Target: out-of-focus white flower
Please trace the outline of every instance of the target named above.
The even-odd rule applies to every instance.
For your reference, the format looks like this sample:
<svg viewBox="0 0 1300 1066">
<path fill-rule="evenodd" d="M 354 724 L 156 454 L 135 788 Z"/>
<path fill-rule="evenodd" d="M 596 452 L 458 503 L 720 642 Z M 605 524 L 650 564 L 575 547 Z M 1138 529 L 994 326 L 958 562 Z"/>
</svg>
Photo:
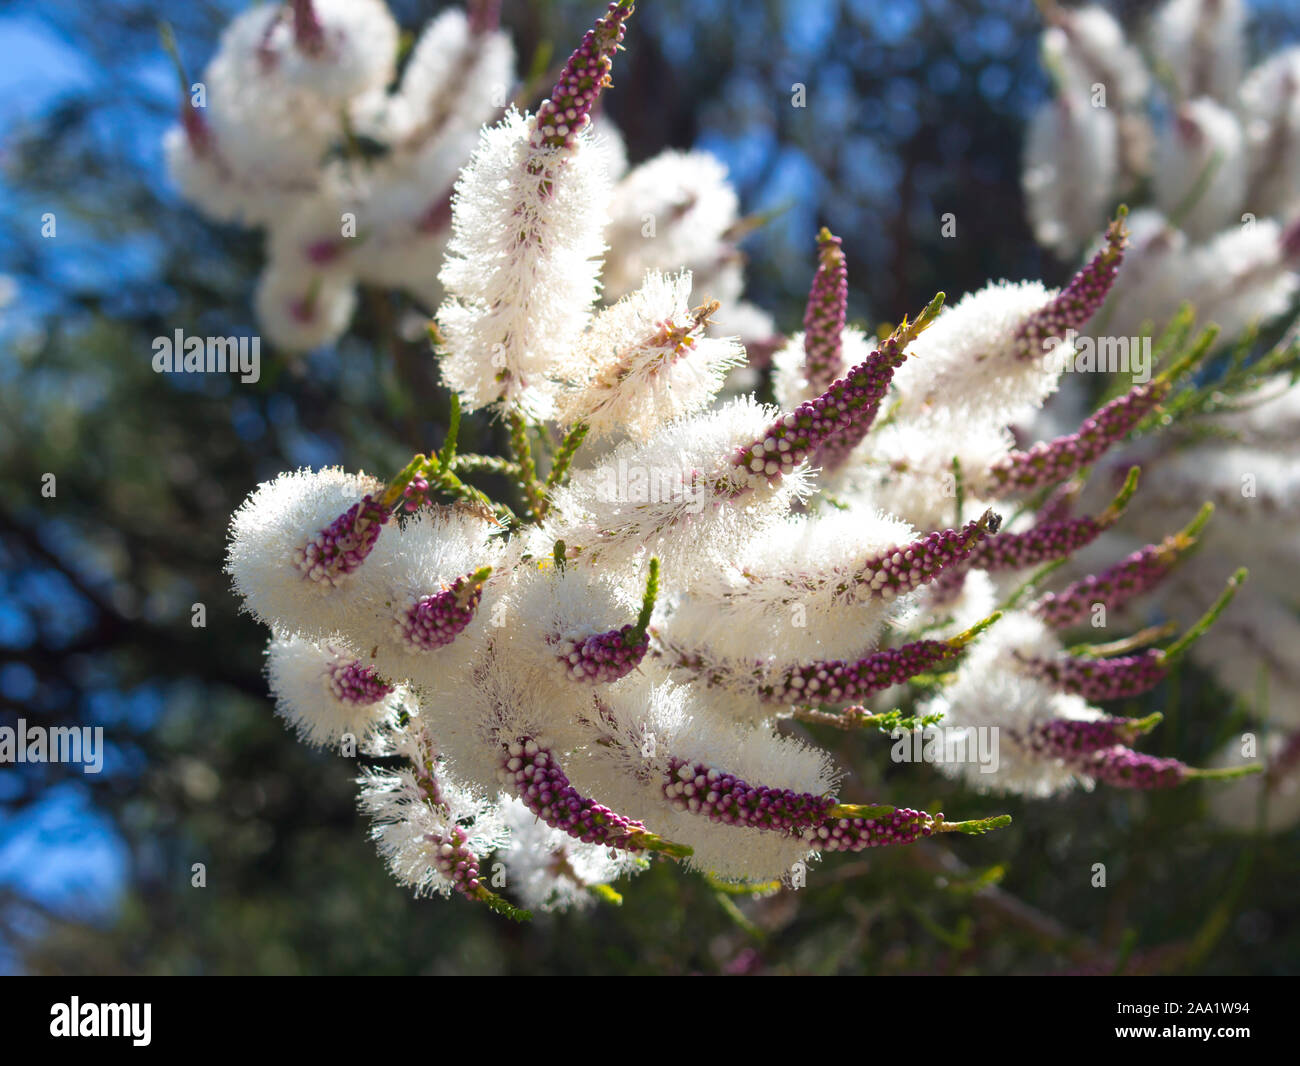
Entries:
<svg viewBox="0 0 1300 1066">
<path fill-rule="evenodd" d="M 1240 108 L 1249 150 L 1251 179 L 1246 208 L 1257 215 L 1290 219 L 1300 212 L 1300 46 L 1293 46 L 1266 59 L 1247 76 L 1240 89 Z"/>
<path fill-rule="evenodd" d="M 1248 166 L 1241 126 L 1233 113 L 1208 98 L 1202 97 L 1183 104 L 1159 141 L 1153 173 L 1157 205 L 1169 217 L 1175 219 L 1186 234 L 1194 240 L 1205 239 L 1238 220 L 1247 188 Z"/>
<path fill-rule="evenodd" d="M 1262 761 L 1267 770 L 1263 773 L 1228 782 L 1213 791 L 1209 798 L 1209 813 L 1214 820 L 1227 829 L 1247 833 L 1260 829 L 1269 833 L 1285 832 L 1300 821 L 1300 745 L 1297 741 L 1298 734 L 1272 730 L 1261 745 L 1256 737 L 1256 753 L 1251 757 L 1243 756 L 1243 739 L 1231 740 L 1212 761 L 1212 765 L 1225 768 L 1256 765 Z"/>
<path fill-rule="evenodd" d="M 1229 107 L 1235 106 L 1237 90 L 1245 67 L 1245 4 L 1238 0 L 1168 0 L 1151 20 L 1149 43 L 1155 61 L 1174 80 L 1180 100 L 1208 96 Z"/>
<path fill-rule="evenodd" d="M 709 153 L 667 151 L 634 168 L 614 188 L 606 237 L 611 249 L 603 279 L 606 299 L 617 299 L 637 288 L 648 271 L 692 270 L 696 282 L 692 300 L 716 299 L 727 303 L 734 294 L 718 290 L 717 275 L 734 254 L 724 235 L 738 221 L 738 197 L 727 181 L 726 167 Z"/>
<path fill-rule="evenodd" d="M 291 351 L 311 350 L 337 339 L 347 327 L 356 304 L 356 286 L 351 276 L 333 271 L 303 272 L 271 262 L 264 270 L 256 289 L 254 304 L 262 328 L 273 344 Z"/>
<path fill-rule="evenodd" d="M 1064 255 L 1072 254 L 1104 226 L 1119 172 L 1118 131 L 1114 114 L 1105 108 L 1093 106 L 1089 99 L 1075 95 L 1063 95 L 1042 105 L 1031 119 L 1026 138 L 1022 183 L 1036 240 Z"/>
</svg>

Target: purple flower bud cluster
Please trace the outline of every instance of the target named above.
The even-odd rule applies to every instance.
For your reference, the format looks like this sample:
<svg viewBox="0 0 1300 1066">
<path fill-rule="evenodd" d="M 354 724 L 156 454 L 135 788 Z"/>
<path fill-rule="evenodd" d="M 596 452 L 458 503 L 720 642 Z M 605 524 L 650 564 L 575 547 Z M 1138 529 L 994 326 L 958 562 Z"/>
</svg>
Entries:
<svg viewBox="0 0 1300 1066">
<path fill-rule="evenodd" d="M 610 4 L 606 15 L 598 20 L 569 59 L 548 99 L 539 106 L 535 121 L 534 145 L 572 150 L 576 145 L 577 134 L 590 122 L 590 113 L 601 91 L 609 84 L 613 56 L 624 36 L 626 20 L 633 10 L 632 4 L 624 0 Z"/>
<path fill-rule="evenodd" d="M 1138 654 L 1104 659 L 1067 656 L 1043 658 L 1016 656 L 1025 672 L 1048 681 L 1063 691 L 1077 694 L 1091 701 L 1111 700 L 1136 696 L 1153 688 L 1163 680 L 1167 673 L 1163 653 L 1157 650 L 1149 650 Z"/>
<path fill-rule="evenodd" d="M 1087 760 L 1079 764 L 1079 770 L 1104 784 L 1119 787 L 1145 790 L 1178 786 L 1186 780 L 1189 768 L 1176 759 L 1148 755 L 1123 746 L 1116 746 L 1097 752 Z"/>
<path fill-rule="evenodd" d="M 466 846 L 467 834 L 459 827 L 453 827 L 447 834 L 428 833 L 425 838 L 433 847 L 433 863 L 435 868 L 452 883 L 456 891 L 470 898 L 476 898 L 481 887 L 479 879 L 480 859 Z"/>
<path fill-rule="evenodd" d="M 398 614 L 397 629 L 410 650 L 432 650 L 450 644 L 469 624 L 474 616 L 482 596 L 483 582 L 475 579 L 475 574 L 458 577 L 448 588 L 435 594 L 423 596 Z"/>
<path fill-rule="evenodd" d="M 611 683 L 624 677 L 639 665 L 649 649 L 649 636 L 646 632 L 637 633 L 635 625 L 629 623 L 619 629 L 592 635 L 582 640 L 567 640 L 558 643 L 558 659 L 565 667 L 569 680 L 586 683 Z"/>
<path fill-rule="evenodd" d="M 820 392 L 831 386 L 842 369 L 842 336 L 846 320 L 848 288 L 846 263 L 840 240 L 823 227 L 818 236 L 818 266 L 811 286 L 803 323 L 804 327 L 805 377 L 810 387 Z"/>
<path fill-rule="evenodd" d="M 1031 491 L 1056 484 L 1098 459 L 1113 445 L 1124 439 L 1169 393 L 1172 384 L 1167 380 L 1158 378 L 1134 388 L 1127 394 L 1110 402 L 1084 421 L 1076 433 L 1033 445 L 1028 451 L 1014 451 L 998 461 L 990 471 L 994 493 L 1006 495 Z"/>
<path fill-rule="evenodd" d="M 1017 738 L 1034 752 L 1050 758 L 1059 758 L 1071 763 L 1089 759 L 1097 753 L 1130 743 L 1142 728 L 1135 719 L 1107 717 L 1092 721 L 1065 719 L 1052 719 L 1035 728 L 1026 738 Z"/>
<path fill-rule="evenodd" d="M 515 791 L 521 801 L 543 822 L 582 841 L 630 851 L 643 851 L 643 837 L 648 831 L 641 823 L 628 819 L 582 795 L 573 787 L 548 748 L 529 737 L 522 737 L 505 746 L 500 774 L 501 781 Z"/>
<path fill-rule="evenodd" d="M 854 446 L 869 430 L 895 371 L 905 359 L 906 343 L 892 336 L 865 360 L 832 384 L 825 392 L 774 421 L 762 435 L 733 453 L 732 464 L 748 474 L 751 488 L 764 481 L 776 482 L 825 445 L 843 434 L 857 434 Z"/>
<path fill-rule="evenodd" d="M 1003 532 L 987 538 L 971 551 L 970 568 L 994 571 L 1020 569 L 1067 557 L 1096 539 L 1107 528 L 1089 515 L 1078 518 L 1041 522 L 1021 533 Z"/>
<path fill-rule="evenodd" d="M 961 530 L 949 529 L 932 532 L 922 539 L 881 553 L 863 564 L 854 579 L 855 586 L 888 599 L 893 599 L 928 583 L 946 569 L 974 556 L 981 541 L 998 531 L 1001 521 L 1000 516 L 991 511 L 968 523 Z"/>
<path fill-rule="evenodd" d="M 364 665 L 360 660 L 331 660 L 326 668 L 327 683 L 336 700 L 361 705 L 371 705 L 388 696 L 395 689 L 382 681 L 374 667 Z"/>
<path fill-rule="evenodd" d="M 908 679 L 952 657 L 959 650 L 947 641 L 922 640 L 875 652 L 855 661 L 827 660 L 793 668 L 785 672 L 777 684 L 760 685 L 759 694 L 765 702 L 785 704 L 796 703 L 831 703 L 860 700 Z"/>
<path fill-rule="evenodd" d="M 833 818 L 812 829 L 806 830 L 803 835 L 805 842 L 814 850 L 834 852 L 856 852 L 875 847 L 910 844 L 933 833 L 936 823 L 942 820 L 942 813 L 936 817 L 925 812 L 899 807 L 888 815 L 877 818 Z"/>
<path fill-rule="evenodd" d="M 427 496 L 429 489 L 429 484 L 424 475 L 417 473 L 407 484 L 403 490 L 403 509 L 409 513 L 414 512 L 427 501 Z"/>
<path fill-rule="evenodd" d="M 347 575 L 359 568 L 373 549 L 383 526 L 392 516 L 372 495 L 368 494 L 295 552 L 293 562 L 305 579 L 315 583 L 336 586 Z"/>
<path fill-rule="evenodd" d="M 1033 611 L 1050 625 L 1061 628 L 1078 624 L 1087 617 L 1094 604 L 1101 604 L 1110 609 L 1117 608 L 1152 588 L 1167 574 L 1177 558 L 1179 541 L 1171 536 L 1159 545 L 1149 545 L 1129 555 L 1125 560 L 1098 575 L 1089 575 L 1071 584 L 1059 592 L 1044 594 L 1033 606 Z"/>
<path fill-rule="evenodd" d="M 701 763 L 689 764 L 680 759 L 673 758 L 663 788 L 664 797 L 677 809 L 708 817 L 712 821 L 736 826 L 794 833 L 825 823 L 827 812 L 837 803 L 833 798 L 750 784 L 731 774 L 724 773 Z"/>
<path fill-rule="evenodd" d="M 1107 231 L 1105 245 L 1080 272 L 1076 274 L 1064 290 L 1044 307 L 1030 315 L 1021 325 L 1016 336 L 1017 357 L 1023 360 L 1040 359 L 1044 351 L 1044 342 L 1050 338 L 1063 339 L 1069 330 L 1078 330 L 1088 322 L 1101 306 L 1113 285 L 1124 256 L 1128 235 L 1121 218 L 1114 220 Z"/>
</svg>

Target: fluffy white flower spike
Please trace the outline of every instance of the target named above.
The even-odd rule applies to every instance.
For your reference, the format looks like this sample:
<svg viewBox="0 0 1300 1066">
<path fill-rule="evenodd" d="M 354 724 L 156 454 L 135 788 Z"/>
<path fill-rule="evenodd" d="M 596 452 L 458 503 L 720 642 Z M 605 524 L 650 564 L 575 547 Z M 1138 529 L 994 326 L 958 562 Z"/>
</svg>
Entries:
<svg viewBox="0 0 1300 1066">
<path fill-rule="evenodd" d="M 607 82 L 631 4 L 615 4 L 587 35 L 562 72 L 551 96 L 531 118 L 511 110 L 501 124 L 488 130 L 457 185 L 452 214 L 452 236 L 440 278 L 450 296 L 437 315 L 445 346 L 441 370 L 469 411 L 502 399 L 528 416 L 549 416 L 554 408 L 553 380 L 564 373 L 597 298 L 610 179 L 605 159 L 587 128 L 592 107 Z"/>
<path fill-rule="evenodd" d="M 597 315 L 577 347 L 576 367 L 585 374 L 561 397 L 558 420 L 562 424 L 586 423 L 593 438 L 622 433 L 644 442 L 663 424 L 706 407 L 720 389 L 728 370 L 744 362 L 744 351 L 734 339 L 711 338 L 704 333 L 717 303 L 692 309 L 687 306 L 692 283 L 689 271 L 671 277 L 650 271 L 642 287 Z"/>
</svg>

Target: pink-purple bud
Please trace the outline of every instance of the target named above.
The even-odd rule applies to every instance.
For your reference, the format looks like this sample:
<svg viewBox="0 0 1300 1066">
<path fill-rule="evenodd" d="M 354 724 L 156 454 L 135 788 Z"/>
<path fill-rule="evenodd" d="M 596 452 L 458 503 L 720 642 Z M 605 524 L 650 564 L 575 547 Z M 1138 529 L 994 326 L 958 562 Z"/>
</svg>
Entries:
<svg viewBox="0 0 1300 1066">
<path fill-rule="evenodd" d="M 785 704 L 798 703 L 833 703 L 860 700 L 926 671 L 955 655 L 959 649 L 947 641 L 922 640 L 875 652 L 854 661 L 826 660 L 792 668 L 786 671 L 775 684 L 760 684 L 759 693 L 764 702 Z"/>
<path fill-rule="evenodd" d="M 305 579 L 316 583 L 336 586 L 347 575 L 359 568 L 373 549 L 383 526 L 392 516 L 372 495 L 368 494 L 294 553 L 293 562 Z"/>
<path fill-rule="evenodd" d="M 1021 533 L 1003 532 L 987 538 L 973 549 L 969 564 L 970 568 L 994 571 L 1020 569 L 1067 557 L 1096 539 L 1106 527 L 1089 515 L 1078 518 L 1042 522 Z"/>
<path fill-rule="evenodd" d="M 883 552 L 864 563 L 854 579 L 857 586 L 888 599 L 903 595 L 932 581 L 944 571 L 978 555 L 981 541 L 988 542 L 1000 527 L 1001 517 L 988 510 L 983 516 L 966 524 L 961 530 L 949 529 L 933 532 L 915 542 Z"/>
<path fill-rule="evenodd" d="M 1103 659 L 1062 655 L 1050 658 L 1016 656 L 1022 671 L 1047 681 L 1062 691 L 1077 694 L 1090 701 L 1104 701 L 1136 696 L 1153 688 L 1167 676 L 1163 652 L 1156 650 L 1148 650 L 1138 654 Z"/>
<path fill-rule="evenodd" d="M 643 851 L 646 828 L 643 824 L 624 817 L 580 794 L 571 784 L 549 750 L 530 737 L 520 737 L 503 748 L 500 778 L 536 816 L 548 825 L 582 841 L 629 851 Z"/>
<path fill-rule="evenodd" d="M 937 822 L 942 820 L 942 813 L 936 817 L 925 812 L 906 808 L 895 808 L 892 813 L 878 818 L 831 818 L 815 828 L 806 830 L 803 835 L 804 841 L 814 850 L 834 852 L 856 852 L 875 847 L 910 844 L 933 833 Z"/>
<path fill-rule="evenodd" d="M 1044 342 L 1054 338 L 1060 341 L 1068 332 L 1080 330 L 1093 316 L 1101 306 L 1114 283 L 1127 245 L 1128 234 L 1121 215 L 1110 224 L 1106 234 L 1106 244 L 1070 282 L 1062 292 L 1042 308 L 1029 316 L 1021 325 L 1016 336 L 1016 356 L 1023 360 L 1040 359 L 1044 352 Z"/>
<path fill-rule="evenodd" d="M 649 648 L 649 635 L 630 623 L 618 629 L 592 635 L 580 640 L 566 640 L 557 645 L 557 657 L 564 666 L 570 680 L 585 683 L 611 683 L 624 677 L 639 665 Z"/>
<path fill-rule="evenodd" d="M 736 826 L 793 833 L 822 824 L 836 802 L 834 798 L 750 784 L 732 774 L 725 773 L 702 763 L 691 764 L 673 757 L 663 788 L 664 797 L 677 809 L 708 817 L 711 821 Z"/>
<path fill-rule="evenodd" d="M 1169 393 L 1172 385 L 1168 379 L 1157 378 L 1132 389 L 1129 393 L 1110 402 L 1082 423 L 1076 433 L 1033 445 L 1028 451 L 1013 451 L 991 467 L 992 491 L 999 495 L 1023 493 L 1057 484 L 1099 458 L 1113 445 L 1124 439 Z"/>
<path fill-rule="evenodd" d="M 399 632 L 410 650 L 432 650 L 449 644 L 471 623 L 480 602 L 483 588 L 483 580 L 477 573 L 456 578 L 450 586 L 440 592 L 422 597 L 399 613 L 397 624 Z"/>
<path fill-rule="evenodd" d="M 1089 575 L 1071 584 L 1061 591 L 1046 593 L 1034 604 L 1032 610 L 1052 627 L 1062 628 L 1078 624 L 1087 618 L 1095 605 L 1100 604 L 1109 609 L 1116 609 L 1149 590 L 1165 577 L 1178 557 L 1180 543 L 1177 537 L 1168 537 L 1160 545 L 1149 545 L 1129 555 L 1125 560 L 1098 575 Z"/>
<path fill-rule="evenodd" d="M 855 445 L 869 430 L 895 371 L 906 358 L 905 349 L 910 336 L 900 341 L 897 331 L 865 360 L 836 381 L 821 395 L 800 405 L 771 424 L 762 435 L 733 453 L 732 464 L 747 474 L 750 488 L 765 482 L 775 483 L 824 446 L 842 434 L 856 434 Z"/>
<path fill-rule="evenodd" d="M 384 698 L 394 691 L 392 686 L 385 684 L 373 667 L 364 665 L 360 660 L 332 660 L 326 668 L 327 683 L 336 700 L 363 705 L 371 705 Z"/>
<path fill-rule="evenodd" d="M 577 134 L 590 122 L 590 114 L 601 92 L 610 82 L 613 55 L 618 49 L 625 33 L 625 21 L 633 10 L 632 3 L 624 1 L 609 4 L 608 11 L 586 35 L 565 66 L 549 98 L 539 106 L 535 121 L 533 144 L 538 147 L 544 146 L 572 150 L 576 145 Z"/>
<path fill-rule="evenodd" d="M 824 391 L 832 385 L 843 369 L 842 338 L 846 320 L 848 287 L 846 263 L 839 238 L 823 227 L 818 236 L 818 266 L 812 283 L 803 321 L 804 329 L 805 377 L 810 387 L 818 392 Z"/>
</svg>

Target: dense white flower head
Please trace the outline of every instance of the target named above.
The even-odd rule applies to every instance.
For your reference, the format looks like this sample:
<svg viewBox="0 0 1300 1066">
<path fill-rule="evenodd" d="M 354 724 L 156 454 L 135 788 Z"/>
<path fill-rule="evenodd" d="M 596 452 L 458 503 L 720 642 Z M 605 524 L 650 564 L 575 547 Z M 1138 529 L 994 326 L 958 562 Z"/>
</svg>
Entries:
<svg viewBox="0 0 1300 1066">
<path fill-rule="evenodd" d="M 268 671 L 283 715 L 313 744 L 357 736 L 385 765 L 363 771 L 362 803 L 393 874 L 420 893 L 453 893 L 518 918 L 512 899 L 546 912 L 612 898 L 609 882 L 662 856 L 729 881 L 798 883 L 821 854 L 912 843 L 932 833 L 994 829 L 1001 819 L 954 824 L 937 811 L 844 802 L 845 772 L 796 732 L 806 723 L 861 731 L 937 714 L 942 735 L 995 739 L 995 760 L 939 764 L 973 790 L 1045 797 L 1076 786 L 1172 787 L 1199 772 L 1127 747 L 1156 720 L 1111 717 L 1094 705 L 1153 689 L 1175 659 L 1145 634 L 1067 653 L 1062 636 L 1094 593 L 1122 610 L 1133 588 L 1148 591 L 1195 542 L 1142 550 L 1116 571 L 1043 595 L 1041 564 L 1112 565 L 1132 478 L 1116 502 L 1075 510 L 1086 473 L 1108 480 L 1111 446 L 1155 481 L 1143 519 L 1181 508 L 1188 492 L 1228 496 L 1243 462 L 1268 475 L 1261 503 L 1288 517 L 1300 495 L 1288 472 L 1293 401 L 1274 385 L 1265 414 L 1237 412 L 1238 444 L 1203 458 L 1196 443 L 1120 445 L 1175 388 L 1169 376 L 1103 406 L 1042 412 L 1073 352 L 1065 333 L 1098 315 L 1143 314 L 1188 291 L 1230 322 L 1293 294 L 1294 234 L 1270 221 L 1199 244 L 1207 218 L 1142 215 L 1131 305 L 1103 304 L 1126 248 L 1122 211 L 1083 270 L 1058 292 L 1035 282 L 989 284 L 939 315 L 940 297 L 877 342 L 845 324 L 849 269 L 839 238 L 824 230 L 802 332 L 781 345 L 759 315 L 780 408 L 747 396 L 718 398 L 744 351 L 708 321 L 740 293 L 735 199 L 716 160 L 674 153 L 630 170 L 613 127 L 588 121 L 618 51 L 631 4 L 613 3 L 584 39 L 535 118 L 512 109 L 483 132 L 448 201 L 453 162 L 503 83 L 509 55 L 492 31 L 454 14 L 438 18 L 417 47 L 396 98 L 355 102 L 390 151 L 381 163 L 330 165 L 272 235 L 264 314 L 329 313 L 329 324 L 282 325 L 286 344 L 317 340 L 347 324 L 329 302 L 374 277 L 428 299 L 447 289 L 437 315 L 442 376 L 463 406 L 509 422 L 509 458 L 462 452 L 457 407 L 439 451 L 415 456 L 388 484 L 336 471 L 290 473 L 257 488 L 233 518 L 228 566 L 247 609 L 273 629 Z M 1079 97 L 1077 85 L 1040 116 L 1029 154 L 1041 171 L 1028 182 L 1040 229 L 1060 248 L 1083 247 L 1130 157 L 1115 120 Z M 1100 77 L 1132 112 L 1146 85 L 1108 15 L 1054 13 L 1051 38 L 1067 84 Z M 1274 650 L 1252 623 L 1294 643 L 1275 597 L 1233 617 L 1236 655 L 1206 663 L 1237 678 L 1253 649 Z M 362 244 L 331 251 L 333 216 L 354 207 Z M 1213 140 L 1223 113 L 1196 94 L 1183 108 Z M 1189 565 L 1170 586 L 1204 609 L 1203 570 Z M 1280 539 L 1253 538 L 1262 561 L 1282 573 L 1290 558 Z M 483 496 L 477 476 L 504 474 L 517 492 L 497 501 Z M 437 278 L 418 260 L 441 243 L 451 233 Z M 1024 451 L 1035 432 L 1054 439 Z"/>
<path fill-rule="evenodd" d="M 663 424 L 706 407 L 721 387 L 728 370 L 744 361 L 744 349 L 734 340 L 706 336 L 709 308 L 690 309 L 688 302 L 692 284 L 690 272 L 667 276 L 652 270 L 640 288 L 596 315 L 577 345 L 575 367 L 582 375 L 560 398 L 558 419 L 562 424 L 585 423 L 594 438 L 621 433 L 644 442 Z"/>
<path fill-rule="evenodd" d="M 499 854 L 504 867 L 508 885 L 531 910 L 542 912 L 588 909 L 598 901 L 592 889 L 640 872 L 648 866 L 647 861 L 634 855 L 575 840 L 566 833 L 548 826 L 519 801 L 512 798 L 503 805 L 504 820 L 510 835 L 509 843 Z"/>
<path fill-rule="evenodd" d="M 1044 32 L 1043 50 L 1055 61 L 1055 69 L 1068 89 L 1083 94 L 1091 94 L 1098 83 L 1106 88 L 1108 106 L 1130 108 L 1141 106 L 1149 89 L 1150 79 L 1140 51 L 1127 40 L 1119 23 L 1104 7 L 1095 4 L 1078 8 L 1057 8 L 1049 12 L 1050 24 Z"/>
<path fill-rule="evenodd" d="M 774 485 L 749 492 L 747 479 L 730 463 L 734 451 L 761 435 L 779 412 L 746 396 L 726 403 L 721 408 L 663 426 L 648 442 L 625 441 L 591 467 L 574 470 L 570 483 L 554 495 L 554 509 L 561 516 L 552 527 L 556 538 L 615 564 L 645 553 L 660 555 L 670 572 L 684 566 L 703 567 L 709 555 L 732 552 L 764 524 L 776 520 L 788 504 L 806 492 L 807 476 L 801 469 Z"/>
<path fill-rule="evenodd" d="M 343 104 L 369 91 L 383 90 L 395 73 L 399 28 L 382 0 L 295 0 L 290 13 L 275 20 L 259 44 L 262 65 L 277 68 L 287 85 L 311 93 L 328 103 Z"/>
<path fill-rule="evenodd" d="M 550 415 L 554 404 L 554 378 L 564 376 L 597 297 L 609 179 L 589 133 L 579 134 L 576 152 L 533 144 L 533 120 L 512 109 L 501 123 L 484 131 L 477 150 L 461 174 L 453 204 L 452 235 L 440 277 L 449 297 L 437 314 L 445 345 L 441 366 L 444 379 L 470 411 L 504 398 L 530 415 Z"/>
<path fill-rule="evenodd" d="M 337 632 L 351 610 L 358 583 L 352 580 L 356 573 L 341 574 L 334 580 L 314 580 L 303 567 L 301 551 L 328 527 L 367 496 L 382 491 L 382 483 L 362 474 L 348 474 L 337 467 L 318 471 L 303 470 L 283 474 L 257 487 L 232 516 L 226 568 L 247 610 L 264 623 L 284 632 L 324 638 Z M 341 595 L 327 595 L 325 590 L 343 590 Z"/>
<path fill-rule="evenodd" d="M 1003 427 L 1034 412 L 1056 388 L 1064 363 L 1073 353 L 1065 337 L 1053 338 L 1054 343 L 1025 353 L 1018 339 L 1018 329 L 1030 315 L 1044 307 L 1057 293 L 1036 282 L 1003 282 L 988 285 L 941 311 L 934 324 L 911 344 L 909 359 L 896 372 L 893 383 L 901 404 L 897 415 L 905 420 L 943 410 L 970 424 Z"/>
<path fill-rule="evenodd" d="M 1240 92 L 1240 110 L 1248 147 L 1251 171 L 1250 206 L 1258 215 L 1289 219 L 1300 213 L 1300 46 L 1291 46 L 1264 60 L 1243 81 Z"/>
<path fill-rule="evenodd" d="M 315 746 L 337 746 L 345 736 L 351 736 L 359 748 L 410 699 L 406 687 L 389 685 L 361 657 L 361 653 L 338 639 L 315 642 L 296 636 L 283 636 L 273 639 L 267 648 L 267 674 L 278 712 L 305 743 Z"/>
<path fill-rule="evenodd" d="M 1006 613 L 970 651 L 950 682 L 917 709 L 920 714 L 942 714 L 939 730 L 955 738 L 982 730 L 996 739 L 997 764 L 994 772 L 985 772 L 978 760 L 940 761 L 935 764 L 946 774 L 961 777 L 968 786 L 983 791 L 1015 793 L 1041 798 L 1081 785 L 1092 788 L 1092 781 L 1063 760 L 1035 751 L 1029 741 L 1035 730 L 1054 720 L 1097 721 L 1103 713 L 1076 695 L 1064 693 L 1040 679 L 1024 675 L 1016 666 L 1013 657 L 1045 655 L 1059 651 L 1060 646 L 1041 621 L 1020 610 Z M 968 740 L 968 750 L 977 750 Z"/>
</svg>

